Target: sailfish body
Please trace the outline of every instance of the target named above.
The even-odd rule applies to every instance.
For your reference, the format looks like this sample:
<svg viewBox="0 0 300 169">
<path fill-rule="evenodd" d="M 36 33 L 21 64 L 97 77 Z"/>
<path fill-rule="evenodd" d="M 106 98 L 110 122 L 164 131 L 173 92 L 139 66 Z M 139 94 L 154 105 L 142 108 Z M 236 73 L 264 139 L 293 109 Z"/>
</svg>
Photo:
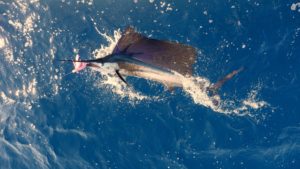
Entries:
<svg viewBox="0 0 300 169">
<path fill-rule="evenodd" d="M 172 70 L 164 68 L 159 67 L 155 65 L 149 64 L 131 57 L 132 56 L 120 55 L 117 55 L 113 56 L 113 61 L 108 61 L 104 63 L 91 63 L 86 66 L 88 66 L 95 70 L 100 71 L 101 71 L 103 67 L 107 67 L 113 69 L 120 78 L 126 83 L 128 83 L 124 80 L 123 76 L 133 76 L 159 82 L 163 84 L 170 89 L 170 88 L 177 87 L 182 87 L 182 82 L 176 73 Z"/>
</svg>

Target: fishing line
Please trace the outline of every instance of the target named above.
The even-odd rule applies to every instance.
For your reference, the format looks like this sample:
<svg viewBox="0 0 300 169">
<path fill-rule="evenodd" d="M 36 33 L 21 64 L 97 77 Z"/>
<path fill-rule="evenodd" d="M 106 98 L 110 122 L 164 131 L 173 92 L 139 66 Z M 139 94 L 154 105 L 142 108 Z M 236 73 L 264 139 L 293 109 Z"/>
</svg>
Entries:
<svg viewBox="0 0 300 169">
<path fill-rule="evenodd" d="M 43 88 L 48 85 L 52 85 L 54 83 L 49 83 L 45 84 L 39 87 L 40 89 Z M 66 74 L 64 74 L 61 78 L 61 80 L 67 76 L 73 73 L 74 72 L 70 72 Z"/>
<path fill-rule="evenodd" d="M 75 89 L 71 91 L 64 97 L 69 98 L 70 98 L 70 95 L 79 90 L 84 84 L 82 82 L 81 85 L 76 87 Z"/>
</svg>

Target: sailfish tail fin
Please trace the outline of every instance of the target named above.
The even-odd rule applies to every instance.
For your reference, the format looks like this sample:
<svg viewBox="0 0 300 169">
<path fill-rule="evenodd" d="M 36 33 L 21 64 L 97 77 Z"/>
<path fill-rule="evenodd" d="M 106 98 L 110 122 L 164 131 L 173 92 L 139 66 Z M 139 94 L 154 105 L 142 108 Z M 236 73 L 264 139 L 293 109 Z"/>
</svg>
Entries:
<svg viewBox="0 0 300 169">
<path fill-rule="evenodd" d="M 212 95 L 215 95 L 219 89 L 223 86 L 224 83 L 231 79 L 237 74 L 243 70 L 244 70 L 244 67 L 242 67 L 238 69 L 233 71 L 230 73 L 226 75 L 226 76 L 219 80 L 214 84 L 209 87 L 208 91 L 212 93 Z"/>
</svg>

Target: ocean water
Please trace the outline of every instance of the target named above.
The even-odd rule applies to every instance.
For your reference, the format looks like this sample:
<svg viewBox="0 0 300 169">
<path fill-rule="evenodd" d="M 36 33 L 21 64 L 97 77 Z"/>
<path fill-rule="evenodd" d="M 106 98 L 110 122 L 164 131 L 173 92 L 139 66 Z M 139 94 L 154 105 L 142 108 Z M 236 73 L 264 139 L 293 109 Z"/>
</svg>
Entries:
<svg viewBox="0 0 300 169">
<path fill-rule="evenodd" d="M 144 168 L 197 169 L 201 168 L 224 169 L 256 168 L 260 169 L 300 169 L 300 67 L 300 2 L 296 0 L 247 0 L 243 1 L 227 0 L 45 0 L 0 0 L 0 165 L 0 169 L 90 169 L 94 168 L 105 169 L 113 168 L 136 169 Z M 126 77 L 133 88 L 127 88 L 116 78 L 102 72 L 87 70 L 72 74 L 73 64 L 57 62 L 58 59 L 73 59 L 77 54 L 86 59 L 101 57 L 110 53 L 126 26 L 132 26 L 139 32 L 147 36 L 158 39 L 165 39 L 191 45 L 197 49 L 197 61 L 194 67 L 194 76 L 189 78 L 183 77 L 185 84 L 184 89 L 175 89 L 172 93 L 158 83 L 132 77 Z M 220 89 L 221 107 L 214 107 L 209 103 L 210 97 L 197 85 L 213 83 L 230 72 L 244 66 L 246 68 Z"/>
</svg>

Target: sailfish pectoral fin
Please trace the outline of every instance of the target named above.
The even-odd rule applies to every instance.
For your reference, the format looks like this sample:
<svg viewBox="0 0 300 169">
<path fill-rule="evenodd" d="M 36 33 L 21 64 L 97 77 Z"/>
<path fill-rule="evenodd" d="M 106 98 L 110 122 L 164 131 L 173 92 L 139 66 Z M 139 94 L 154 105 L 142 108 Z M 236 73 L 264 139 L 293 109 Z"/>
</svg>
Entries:
<svg viewBox="0 0 300 169">
<path fill-rule="evenodd" d="M 116 70 L 116 73 L 119 78 L 127 85 L 129 86 L 129 85 L 120 73 L 119 70 Z"/>
</svg>

